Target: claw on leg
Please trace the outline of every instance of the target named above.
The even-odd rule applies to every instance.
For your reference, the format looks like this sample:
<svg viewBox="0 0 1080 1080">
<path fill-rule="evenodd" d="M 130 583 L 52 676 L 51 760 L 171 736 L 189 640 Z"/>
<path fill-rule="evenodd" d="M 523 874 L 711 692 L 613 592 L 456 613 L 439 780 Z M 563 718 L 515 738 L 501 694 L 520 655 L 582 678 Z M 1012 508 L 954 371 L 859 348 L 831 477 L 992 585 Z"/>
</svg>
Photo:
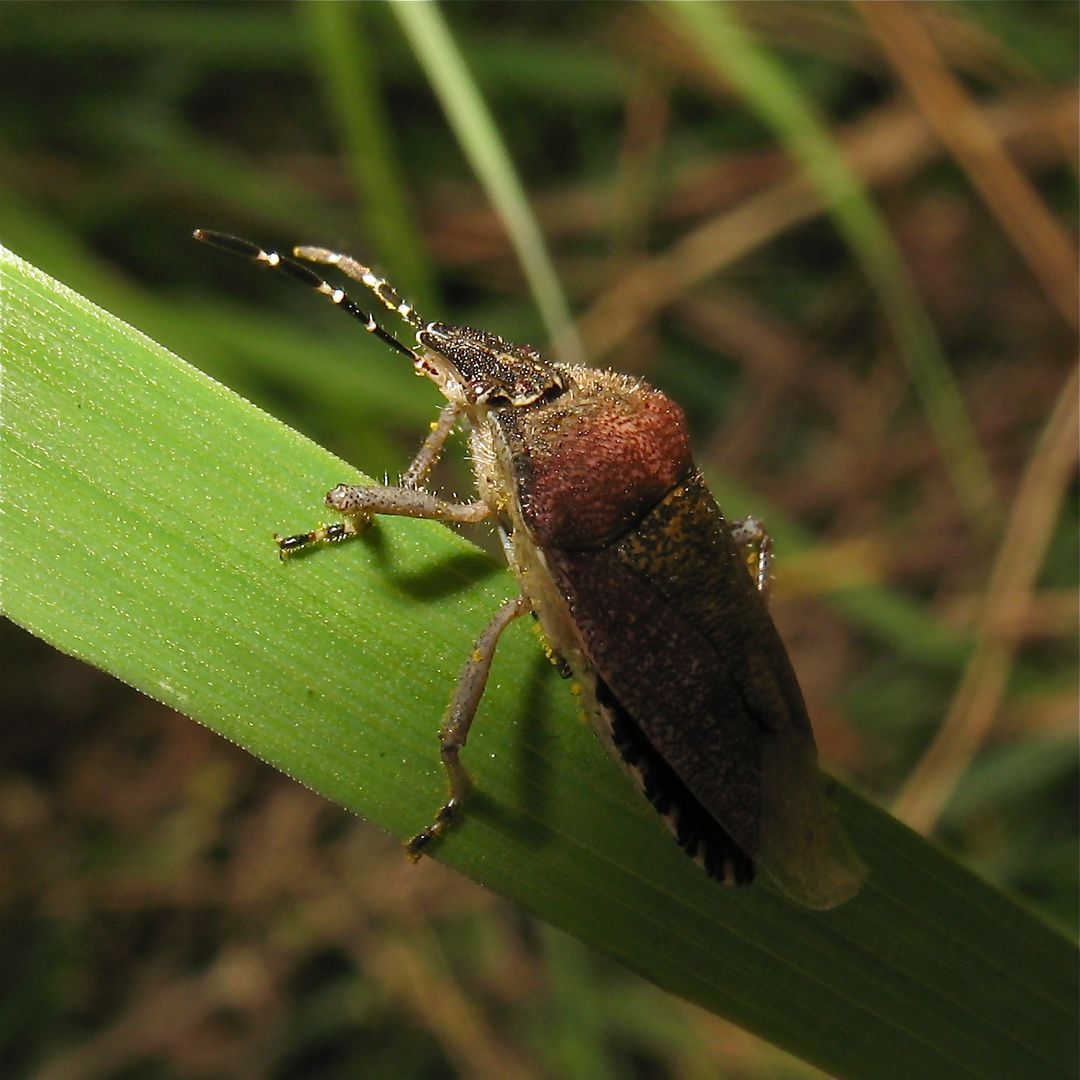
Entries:
<svg viewBox="0 0 1080 1080">
<path fill-rule="evenodd" d="M 274 539 L 278 545 L 280 558 L 284 560 L 293 553 L 307 549 L 322 543 L 337 543 L 360 534 L 370 523 L 370 517 L 359 517 L 354 519 L 323 525 L 309 532 L 282 537 L 275 534 Z"/>
</svg>

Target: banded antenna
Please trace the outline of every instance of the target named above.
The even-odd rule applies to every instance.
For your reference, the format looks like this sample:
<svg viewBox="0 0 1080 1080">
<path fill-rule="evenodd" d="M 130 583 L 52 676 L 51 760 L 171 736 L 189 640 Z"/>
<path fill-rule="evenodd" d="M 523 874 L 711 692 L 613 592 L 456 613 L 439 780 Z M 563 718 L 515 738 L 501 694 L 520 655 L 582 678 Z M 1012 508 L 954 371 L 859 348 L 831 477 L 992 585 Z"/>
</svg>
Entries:
<svg viewBox="0 0 1080 1080">
<path fill-rule="evenodd" d="M 292 258 L 268 251 L 249 241 L 228 234 L 196 228 L 194 238 L 209 245 L 261 263 L 270 268 L 283 271 L 296 280 L 316 290 L 363 325 L 369 332 L 416 362 L 421 360 L 419 354 L 382 328 L 371 315 L 363 310 L 341 288 L 335 288 L 308 267 Z M 384 306 L 400 315 L 409 325 L 420 330 L 425 324 L 413 308 L 403 300 L 388 282 L 354 259 L 325 249 L 312 247 L 296 247 L 292 253 L 297 257 L 311 262 L 337 267 L 344 275 L 366 286 Z"/>
</svg>

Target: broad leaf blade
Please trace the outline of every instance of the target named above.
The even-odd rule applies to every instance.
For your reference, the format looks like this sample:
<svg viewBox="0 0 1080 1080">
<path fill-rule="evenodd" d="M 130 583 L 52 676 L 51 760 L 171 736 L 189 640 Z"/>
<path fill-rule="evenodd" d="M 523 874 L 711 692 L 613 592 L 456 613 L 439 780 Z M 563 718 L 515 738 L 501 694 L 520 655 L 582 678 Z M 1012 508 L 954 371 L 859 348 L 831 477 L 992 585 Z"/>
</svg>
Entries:
<svg viewBox="0 0 1080 1080">
<path fill-rule="evenodd" d="M 351 469 L 107 314 L 3 252 L 2 572 L 4 613 L 69 653 L 82 657 L 206 724 L 336 801 L 403 838 L 426 823 L 443 794 L 434 731 L 469 643 L 513 587 L 510 577 L 446 530 L 425 522 L 383 520 L 365 540 L 281 564 L 270 534 L 304 529 L 317 520 L 321 492 L 356 475 Z M 798 909 L 764 886 L 738 892 L 717 887 L 680 853 L 574 714 L 572 701 L 519 622 L 506 635 L 466 756 L 478 790 L 469 816 L 437 853 L 447 862 L 628 964 L 660 985 L 723 1015 L 841 1077 L 1004 1078 L 1075 1076 L 1076 952 L 1065 939 L 874 807 L 846 793 L 841 805 L 854 842 L 873 873 L 860 896 L 832 913 Z"/>
</svg>

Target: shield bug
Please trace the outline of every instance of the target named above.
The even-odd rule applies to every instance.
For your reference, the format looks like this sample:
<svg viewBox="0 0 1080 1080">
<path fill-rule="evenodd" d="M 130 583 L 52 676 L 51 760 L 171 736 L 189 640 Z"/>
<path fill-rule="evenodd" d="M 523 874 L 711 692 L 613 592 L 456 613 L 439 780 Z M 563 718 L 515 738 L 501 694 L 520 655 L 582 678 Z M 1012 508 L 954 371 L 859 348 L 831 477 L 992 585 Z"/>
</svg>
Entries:
<svg viewBox="0 0 1080 1080">
<path fill-rule="evenodd" d="M 629 772 L 687 853 L 712 877 L 738 886 L 750 883 L 759 864 L 789 898 L 815 909 L 833 908 L 857 893 L 866 872 L 845 839 L 818 765 L 813 734 L 795 674 L 767 609 L 768 543 L 755 522 L 727 523 L 692 460 L 684 414 L 674 402 L 644 382 L 618 373 L 549 362 L 536 350 L 482 331 L 423 320 L 386 281 L 352 258 L 319 248 L 295 248 L 295 258 L 335 268 L 364 287 L 415 331 L 416 347 L 406 346 L 310 267 L 234 237 L 198 230 L 195 238 L 280 270 L 324 294 L 435 381 L 448 403 L 398 486 L 337 486 L 324 500 L 344 521 L 278 540 L 281 554 L 358 535 L 378 513 L 469 523 L 493 517 L 521 593 L 498 611 L 471 651 L 438 733 L 450 796 L 430 825 L 406 844 L 415 859 L 444 833 L 459 813 L 470 783 L 460 759 L 501 632 L 520 615 L 535 614 L 560 672 L 575 678 L 583 705 L 599 737 Z M 467 424 L 479 498 L 464 505 L 442 500 L 423 487 L 450 433 L 461 420 Z M 756 581 L 749 571 L 746 548 L 757 543 Z"/>
</svg>

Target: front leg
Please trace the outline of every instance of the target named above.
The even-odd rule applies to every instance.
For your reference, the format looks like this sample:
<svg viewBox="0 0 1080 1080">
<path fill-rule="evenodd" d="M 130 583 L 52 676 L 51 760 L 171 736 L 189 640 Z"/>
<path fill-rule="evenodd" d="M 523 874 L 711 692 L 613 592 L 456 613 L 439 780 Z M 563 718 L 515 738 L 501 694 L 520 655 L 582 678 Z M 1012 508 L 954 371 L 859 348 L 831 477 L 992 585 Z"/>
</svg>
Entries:
<svg viewBox="0 0 1080 1080">
<path fill-rule="evenodd" d="M 483 520 L 490 512 L 488 505 L 482 501 L 461 504 L 444 501 L 419 488 L 378 485 L 363 486 L 339 485 L 326 495 L 325 505 L 344 516 L 346 521 L 322 526 L 310 532 L 286 537 L 275 537 L 282 557 L 321 542 L 338 542 L 359 534 L 369 525 L 374 514 L 385 514 L 460 523 L 473 523 Z"/>
<path fill-rule="evenodd" d="M 400 486 L 372 485 L 368 486 L 340 485 L 327 494 L 325 504 L 344 516 L 346 521 L 323 525 L 307 533 L 275 538 L 283 559 L 293 552 L 321 543 L 336 543 L 359 534 L 367 528 L 373 515 L 380 513 L 455 522 L 475 522 L 483 519 L 489 511 L 484 503 L 456 504 L 437 499 L 420 487 L 440 457 L 446 441 L 461 415 L 460 406 L 447 402 L 409 468 L 402 476 Z"/>
</svg>

